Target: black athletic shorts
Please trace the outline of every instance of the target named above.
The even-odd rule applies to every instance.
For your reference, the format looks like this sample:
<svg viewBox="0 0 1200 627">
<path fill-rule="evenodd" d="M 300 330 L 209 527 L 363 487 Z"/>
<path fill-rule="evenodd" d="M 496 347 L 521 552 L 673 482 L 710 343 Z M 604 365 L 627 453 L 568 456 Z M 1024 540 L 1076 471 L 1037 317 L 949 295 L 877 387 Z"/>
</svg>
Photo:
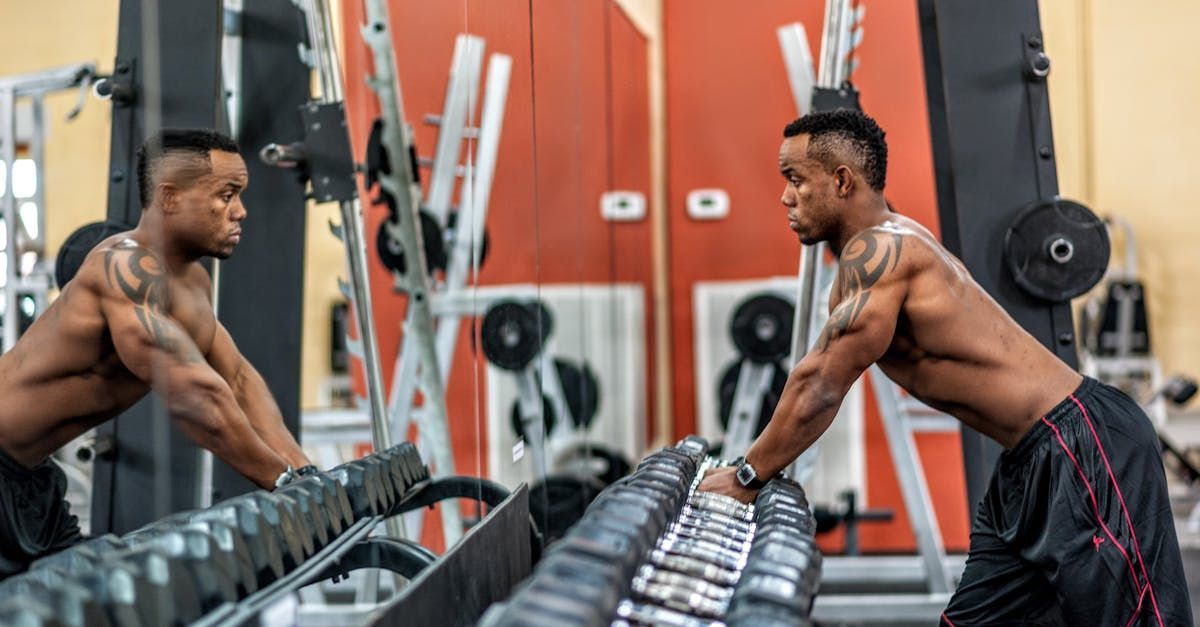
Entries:
<svg viewBox="0 0 1200 627">
<path fill-rule="evenodd" d="M 22 571 L 34 560 L 72 545 L 82 539 L 77 518 L 69 513 L 69 506 L 65 499 L 67 484 L 65 475 L 55 462 L 49 459 L 33 468 L 27 468 L 0 450 L 0 580 Z"/>
<path fill-rule="evenodd" d="M 1153 425 L 1135 402 L 1116 389 L 1086 377 L 1080 388 L 1034 425 L 1016 446 L 1001 455 L 972 526 L 969 553 L 962 579 L 941 619 L 941 625 L 1167 625 L 1192 625 L 1191 608 L 1167 490 L 1160 446 Z"/>
</svg>

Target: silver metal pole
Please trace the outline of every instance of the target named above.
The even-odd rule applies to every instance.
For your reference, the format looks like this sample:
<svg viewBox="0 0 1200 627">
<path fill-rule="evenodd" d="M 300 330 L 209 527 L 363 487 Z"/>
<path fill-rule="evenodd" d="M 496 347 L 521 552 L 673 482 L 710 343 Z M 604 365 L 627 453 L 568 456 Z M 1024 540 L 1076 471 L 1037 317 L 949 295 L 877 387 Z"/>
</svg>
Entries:
<svg viewBox="0 0 1200 627">
<path fill-rule="evenodd" d="M 15 200 L 14 180 L 12 176 L 16 159 L 15 90 L 10 88 L 0 91 L 0 127 L 4 143 L 0 156 L 5 164 L 6 186 L 2 201 L 2 213 L 5 226 L 5 254 L 7 261 L 5 273 L 6 281 L 4 292 L 5 311 L 3 318 L 3 341 L 2 352 L 6 352 L 14 346 L 18 338 L 19 327 L 18 296 L 18 282 L 19 256 L 17 248 L 17 235 L 19 228 Z"/>
<path fill-rule="evenodd" d="M 798 22 L 777 28 L 777 35 L 787 70 L 789 81 L 798 115 L 804 115 L 811 109 L 812 93 L 816 80 L 814 75 L 813 62 L 804 26 Z"/>
<path fill-rule="evenodd" d="M 401 278 L 410 309 L 415 309 L 404 332 L 415 336 L 421 362 L 419 377 L 424 399 L 421 426 L 422 434 L 433 448 L 434 476 L 454 475 L 453 453 L 449 440 L 445 395 L 435 343 L 425 256 L 418 223 L 419 188 L 415 183 L 408 154 L 409 141 L 391 37 L 386 0 L 368 0 L 366 4 L 368 24 L 363 28 L 363 39 L 373 52 L 375 75 L 368 81 L 380 100 L 384 121 L 381 140 L 390 157 L 393 172 L 381 175 L 380 185 L 397 200 L 397 224 L 385 223 L 392 237 L 400 242 L 408 261 L 408 271 Z M 447 546 L 456 543 L 462 536 L 461 518 L 456 501 L 450 500 L 440 504 Z"/>
<path fill-rule="evenodd" d="M 342 222 L 341 233 L 347 256 L 347 265 L 350 276 L 350 293 L 359 333 L 371 420 L 374 448 L 380 451 L 390 448 L 393 442 L 387 419 L 385 391 L 382 382 L 369 279 L 361 202 L 357 197 L 340 203 Z M 312 51 L 312 58 L 318 74 L 321 94 L 317 101 L 323 104 L 340 103 L 343 98 L 342 78 L 332 36 L 333 28 L 327 0 L 308 0 L 305 12 Z M 393 517 L 386 521 L 388 534 L 403 539 L 405 535 L 400 519 Z"/>
<path fill-rule="evenodd" d="M 465 285 L 469 268 L 477 267 L 479 253 L 481 248 L 488 205 L 494 175 L 512 64 L 511 58 L 505 55 L 493 55 L 489 61 L 487 82 L 476 161 L 469 177 L 464 180 L 464 208 L 460 214 L 447 270 L 446 285 L 451 290 L 461 289 Z M 458 334 L 460 318 L 454 314 L 441 317 L 437 333 L 442 381 L 448 379 L 453 350 Z"/>
<path fill-rule="evenodd" d="M 905 505 L 932 593 L 946 593 L 952 590 L 952 582 L 944 563 L 945 551 L 938 521 L 931 507 L 931 499 L 911 429 L 907 426 L 900 410 L 895 387 L 878 366 L 873 364 L 870 369 L 870 379 L 875 393 Z"/>
<path fill-rule="evenodd" d="M 24 250 L 32 250 L 37 252 L 39 257 L 45 254 L 45 208 L 44 203 L 45 175 L 46 171 L 44 166 L 45 121 L 44 95 L 39 93 L 32 96 L 32 114 L 33 134 L 30 149 L 30 156 L 34 163 L 38 180 L 31 200 L 37 209 L 34 224 L 35 236 L 29 233 L 27 227 L 25 235 L 30 238 L 26 243 Z M 44 303 L 39 302 L 39 313 L 43 310 Z M 22 226 L 27 226 L 21 219 Z"/>
<path fill-rule="evenodd" d="M 427 209 L 444 228 L 447 222 L 456 176 L 468 112 L 476 101 L 485 45 L 483 39 L 473 35 L 461 34 L 457 37 L 439 128 L 429 188 Z"/>
</svg>

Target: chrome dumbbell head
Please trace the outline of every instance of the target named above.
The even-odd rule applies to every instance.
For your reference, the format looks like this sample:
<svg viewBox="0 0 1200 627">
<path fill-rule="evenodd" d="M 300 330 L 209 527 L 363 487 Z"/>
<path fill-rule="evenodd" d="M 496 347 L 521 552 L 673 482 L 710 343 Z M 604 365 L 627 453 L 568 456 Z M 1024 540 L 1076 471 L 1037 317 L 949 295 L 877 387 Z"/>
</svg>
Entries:
<svg viewBox="0 0 1200 627">
<path fill-rule="evenodd" d="M 733 551 L 705 541 L 688 538 L 681 538 L 672 534 L 666 534 L 660 540 L 657 548 L 673 553 L 706 560 L 728 569 L 741 569 L 746 564 L 747 552 L 741 552 Z"/>
<path fill-rule="evenodd" d="M 656 566 L 701 578 L 719 585 L 730 586 L 736 584 L 740 577 L 740 572 L 723 568 L 695 557 L 674 554 L 661 550 L 653 550 L 651 554 L 650 562 Z"/>
<path fill-rule="evenodd" d="M 731 529 L 716 529 L 709 526 L 691 524 L 684 522 L 675 522 L 670 525 L 667 531 L 685 537 L 692 537 L 709 541 L 724 547 L 739 551 L 748 550 L 748 545 L 754 535 Z"/>
<path fill-rule="evenodd" d="M 717 512 L 694 507 L 685 504 L 678 515 L 680 520 L 688 519 L 704 526 L 711 525 L 734 528 L 745 533 L 753 531 L 756 527 L 756 523 Z"/>
<path fill-rule="evenodd" d="M 657 568 L 649 564 L 644 564 L 639 570 L 634 582 L 635 589 L 640 581 L 664 585 L 681 587 L 718 601 L 728 601 L 733 595 L 734 589 L 731 587 L 718 585 L 700 578 L 681 573 Z"/>
<path fill-rule="evenodd" d="M 693 615 L 715 618 L 722 617 L 728 608 L 728 602 L 713 600 L 693 591 L 680 587 L 644 582 L 639 585 L 635 582 L 634 590 L 638 595 L 657 604 Z"/>
<path fill-rule="evenodd" d="M 672 627 L 725 627 L 724 622 L 701 619 L 676 611 L 646 603 L 639 603 L 629 600 L 623 600 L 617 608 L 617 617 L 633 624 L 656 625 L 664 625 Z"/>
<path fill-rule="evenodd" d="M 748 521 L 754 520 L 754 511 L 752 506 L 745 505 L 731 498 L 704 492 L 695 492 L 688 499 L 688 504 L 697 509 L 719 513 L 739 520 Z"/>
</svg>

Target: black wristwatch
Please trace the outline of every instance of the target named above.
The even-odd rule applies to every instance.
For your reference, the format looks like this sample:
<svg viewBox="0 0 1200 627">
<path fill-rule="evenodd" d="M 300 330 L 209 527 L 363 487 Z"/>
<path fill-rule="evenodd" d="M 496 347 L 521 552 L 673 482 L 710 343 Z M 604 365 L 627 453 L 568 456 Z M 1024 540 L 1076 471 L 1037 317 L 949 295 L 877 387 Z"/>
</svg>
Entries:
<svg viewBox="0 0 1200 627">
<path fill-rule="evenodd" d="M 740 457 L 734 463 L 737 467 L 735 475 L 738 482 L 744 487 L 751 490 L 759 490 L 766 485 L 766 481 L 759 479 L 757 471 L 746 461 L 744 457 Z"/>
</svg>

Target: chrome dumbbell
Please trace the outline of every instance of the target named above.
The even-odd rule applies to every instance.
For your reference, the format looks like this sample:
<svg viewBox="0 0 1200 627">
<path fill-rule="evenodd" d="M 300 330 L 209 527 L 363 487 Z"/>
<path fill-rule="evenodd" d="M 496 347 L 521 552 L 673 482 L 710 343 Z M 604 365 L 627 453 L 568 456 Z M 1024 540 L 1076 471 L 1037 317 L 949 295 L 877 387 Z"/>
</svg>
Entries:
<svg viewBox="0 0 1200 627">
<path fill-rule="evenodd" d="M 635 625 L 663 625 L 673 627 L 725 627 L 724 622 L 702 619 L 676 611 L 646 603 L 639 603 L 629 600 L 622 600 L 617 609 L 618 624 Z"/>
<path fill-rule="evenodd" d="M 683 536 L 706 540 L 728 548 L 741 551 L 746 549 L 753 537 L 753 533 L 746 533 L 733 529 L 722 529 L 707 525 L 694 524 L 684 521 L 677 521 L 669 526 L 668 532 Z"/>
<path fill-rule="evenodd" d="M 669 534 L 660 539 L 657 548 L 673 554 L 682 555 L 699 559 L 710 562 L 729 570 L 739 570 L 745 566 L 748 553 L 732 551 L 710 543 L 687 538 L 681 538 Z"/>
<path fill-rule="evenodd" d="M 635 582 L 633 588 L 639 596 L 664 607 L 681 611 L 693 615 L 715 618 L 722 617 L 728 608 L 728 601 L 718 601 L 682 587 L 645 582 Z"/>
<path fill-rule="evenodd" d="M 694 507 L 705 510 L 718 512 L 741 520 L 750 521 L 754 520 L 754 505 L 746 505 L 730 497 L 709 492 L 696 491 L 689 496 L 688 503 Z"/>
<path fill-rule="evenodd" d="M 665 569 L 671 570 L 701 578 L 719 585 L 730 586 L 735 585 L 740 577 L 740 572 L 722 567 L 695 557 L 670 553 L 659 548 L 651 552 L 650 563 Z"/>
<path fill-rule="evenodd" d="M 756 522 L 730 516 L 717 512 L 693 507 L 689 505 L 684 505 L 679 514 L 679 520 L 693 521 L 703 526 L 713 525 L 737 529 L 745 533 L 753 532 L 756 528 Z"/>
<path fill-rule="evenodd" d="M 640 581 L 684 588 L 718 601 L 727 601 L 732 598 L 734 591 L 732 587 L 718 585 L 700 578 L 681 573 L 657 568 L 650 564 L 646 564 L 640 567 L 634 581 L 635 589 Z"/>
</svg>

